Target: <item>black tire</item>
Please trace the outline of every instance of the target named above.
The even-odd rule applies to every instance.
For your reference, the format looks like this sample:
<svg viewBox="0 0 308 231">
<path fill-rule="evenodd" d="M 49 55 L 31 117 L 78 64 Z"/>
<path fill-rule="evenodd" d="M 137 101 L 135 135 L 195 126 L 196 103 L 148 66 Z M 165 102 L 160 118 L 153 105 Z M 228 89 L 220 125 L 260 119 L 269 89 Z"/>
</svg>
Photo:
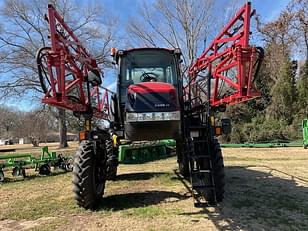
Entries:
<svg viewBox="0 0 308 231">
<path fill-rule="evenodd" d="M 21 171 L 22 177 L 25 178 L 26 178 L 26 173 L 24 167 Z"/>
<path fill-rule="evenodd" d="M 58 154 L 57 159 L 57 160 L 54 164 L 54 169 L 64 169 L 65 171 L 65 159 L 63 155 L 62 154 Z"/>
<path fill-rule="evenodd" d="M 98 141 L 94 146 L 94 142 L 85 140 L 80 143 L 79 148 L 76 153 L 74 161 L 73 174 L 73 189 L 74 195 L 78 205 L 86 209 L 94 209 L 98 206 L 101 199 L 104 193 L 105 184 L 106 180 L 106 160 L 105 149 L 104 145 L 99 144 Z M 98 152 L 101 150 L 102 148 L 102 152 Z"/>
<path fill-rule="evenodd" d="M 111 116 L 111 120 L 114 124 L 115 127 L 118 127 L 120 122 L 119 106 L 117 94 L 113 93 L 115 94 L 112 94 L 111 99 L 110 111 Z"/>
<path fill-rule="evenodd" d="M 114 148 L 113 145 L 113 141 L 111 140 L 107 140 L 106 143 L 107 161 L 107 180 L 116 180 L 118 163 L 117 150 L 117 148 Z"/>
<path fill-rule="evenodd" d="M 4 174 L 2 170 L 0 170 L 0 183 L 4 182 L 5 176 L 4 178 Z"/>
<path fill-rule="evenodd" d="M 38 73 L 40 84 L 42 89 L 45 94 L 47 93 L 50 86 L 49 75 L 46 71 L 44 65 L 44 64 L 46 65 L 43 60 L 47 54 L 51 49 L 50 47 L 43 47 L 39 49 L 36 54 L 36 60 L 38 69 Z"/>
<path fill-rule="evenodd" d="M 48 176 L 51 175 L 51 169 L 49 164 L 44 164 L 40 166 L 39 169 L 39 174 L 42 175 Z"/>
<path fill-rule="evenodd" d="M 178 140 L 176 142 L 176 149 L 178 165 L 179 169 L 179 173 L 185 178 L 190 176 L 189 165 L 189 161 L 187 156 L 185 152 L 185 146 L 182 141 Z"/>
<path fill-rule="evenodd" d="M 304 149 L 307 149 L 308 147 L 308 145 L 304 144 Z"/>
<path fill-rule="evenodd" d="M 212 158 L 212 162 L 214 181 L 215 185 L 216 197 L 216 201 L 218 202 L 222 202 L 224 195 L 225 190 L 224 189 L 225 184 L 225 180 L 224 163 L 222 153 L 219 142 L 218 141 L 216 138 L 213 139 L 212 148 L 213 153 Z"/>
<path fill-rule="evenodd" d="M 212 141 L 210 149 L 211 160 L 212 164 L 212 168 L 213 179 L 215 187 L 215 193 L 214 195 L 214 191 L 210 188 L 200 191 L 199 193 L 204 196 L 204 197 L 209 205 L 211 205 L 215 206 L 217 201 L 218 202 L 222 202 L 224 195 L 225 178 L 224 167 L 223 159 L 221 149 L 219 143 L 215 137 Z M 200 179 L 205 185 L 210 186 L 212 185 L 212 181 L 211 177 L 212 177 L 210 174 L 206 174 L 201 178 Z M 203 169 L 209 169 L 208 160 L 203 161 L 205 162 L 200 162 L 200 167 Z M 216 201 L 215 199 L 216 196 Z"/>
<path fill-rule="evenodd" d="M 25 169 L 21 167 L 17 166 L 13 168 L 12 172 L 12 176 L 17 177 L 21 176 L 21 177 L 25 178 L 26 176 Z"/>
<path fill-rule="evenodd" d="M 73 171 L 74 161 L 74 157 L 70 156 L 69 156 L 66 161 L 65 168 L 66 171 L 72 172 Z"/>
</svg>

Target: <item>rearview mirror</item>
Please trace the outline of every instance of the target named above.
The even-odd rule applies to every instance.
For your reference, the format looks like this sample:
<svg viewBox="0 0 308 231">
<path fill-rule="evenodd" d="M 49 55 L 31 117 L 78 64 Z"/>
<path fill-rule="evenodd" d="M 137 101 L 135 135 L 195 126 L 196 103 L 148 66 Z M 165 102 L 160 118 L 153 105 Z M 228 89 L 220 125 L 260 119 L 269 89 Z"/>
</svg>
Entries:
<svg viewBox="0 0 308 231">
<path fill-rule="evenodd" d="M 222 134 L 230 134 L 232 130 L 231 119 L 227 118 L 224 118 L 222 119 L 221 120 Z"/>
<path fill-rule="evenodd" d="M 99 71 L 95 70 L 90 70 L 88 73 L 88 81 L 94 86 L 99 86 L 102 82 L 101 76 Z"/>
</svg>

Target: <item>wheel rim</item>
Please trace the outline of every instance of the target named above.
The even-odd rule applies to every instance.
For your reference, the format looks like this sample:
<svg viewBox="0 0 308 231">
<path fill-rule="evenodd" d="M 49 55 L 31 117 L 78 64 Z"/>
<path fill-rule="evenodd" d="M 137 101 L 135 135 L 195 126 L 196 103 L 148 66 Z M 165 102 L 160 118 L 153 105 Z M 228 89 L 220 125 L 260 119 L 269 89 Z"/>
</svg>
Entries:
<svg viewBox="0 0 308 231">
<path fill-rule="evenodd" d="M 67 161 L 66 168 L 67 171 L 73 171 L 74 161 L 75 160 L 71 157 L 69 157 Z"/>
</svg>

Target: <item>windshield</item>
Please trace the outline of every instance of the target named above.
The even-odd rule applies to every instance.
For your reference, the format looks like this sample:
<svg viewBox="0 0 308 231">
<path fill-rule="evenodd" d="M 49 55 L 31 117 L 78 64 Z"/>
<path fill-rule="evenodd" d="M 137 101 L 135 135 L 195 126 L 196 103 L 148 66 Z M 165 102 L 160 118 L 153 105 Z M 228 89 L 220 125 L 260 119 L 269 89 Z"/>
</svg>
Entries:
<svg viewBox="0 0 308 231">
<path fill-rule="evenodd" d="M 121 62 L 121 78 L 122 86 L 126 87 L 131 84 L 150 81 L 170 83 L 176 85 L 176 76 L 174 59 L 174 55 L 167 51 L 163 50 L 138 50 L 129 52 L 126 56 L 122 57 Z"/>
</svg>

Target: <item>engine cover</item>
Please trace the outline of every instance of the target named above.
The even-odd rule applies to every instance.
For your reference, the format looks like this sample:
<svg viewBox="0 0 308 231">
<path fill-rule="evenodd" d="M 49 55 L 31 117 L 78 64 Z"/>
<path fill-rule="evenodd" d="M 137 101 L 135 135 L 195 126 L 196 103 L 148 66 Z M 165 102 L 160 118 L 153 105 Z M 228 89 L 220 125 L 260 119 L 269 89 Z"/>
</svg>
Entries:
<svg viewBox="0 0 308 231">
<path fill-rule="evenodd" d="M 172 84 L 159 82 L 143 82 L 145 83 L 140 83 L 129 86 L 127 93 L 127 99 L 125 108 L 127 112 L 151 112 L 170 111 L 174 111 L 179 109 L 179 105 L 177 97 L 177 93 L 175 88 Z"/>
<path fill-rule="evenodd" d="M 176 88 L 172 84 L 159 82 L 145 82 L 137 84 L 130 85 L 127 92 L 127 98 L 125 108 L 126 113 L 162 112 L 170 112 L 179 111 L 179 103 Z M 133 141 L 142 140 L 157 140 L 170 138 L 177 139 L 180 134 L 180 120 L 171 121 L 165 120 L 167 121 L 147 121 L 125 122 L 125 138 Z"/>
</svg>

